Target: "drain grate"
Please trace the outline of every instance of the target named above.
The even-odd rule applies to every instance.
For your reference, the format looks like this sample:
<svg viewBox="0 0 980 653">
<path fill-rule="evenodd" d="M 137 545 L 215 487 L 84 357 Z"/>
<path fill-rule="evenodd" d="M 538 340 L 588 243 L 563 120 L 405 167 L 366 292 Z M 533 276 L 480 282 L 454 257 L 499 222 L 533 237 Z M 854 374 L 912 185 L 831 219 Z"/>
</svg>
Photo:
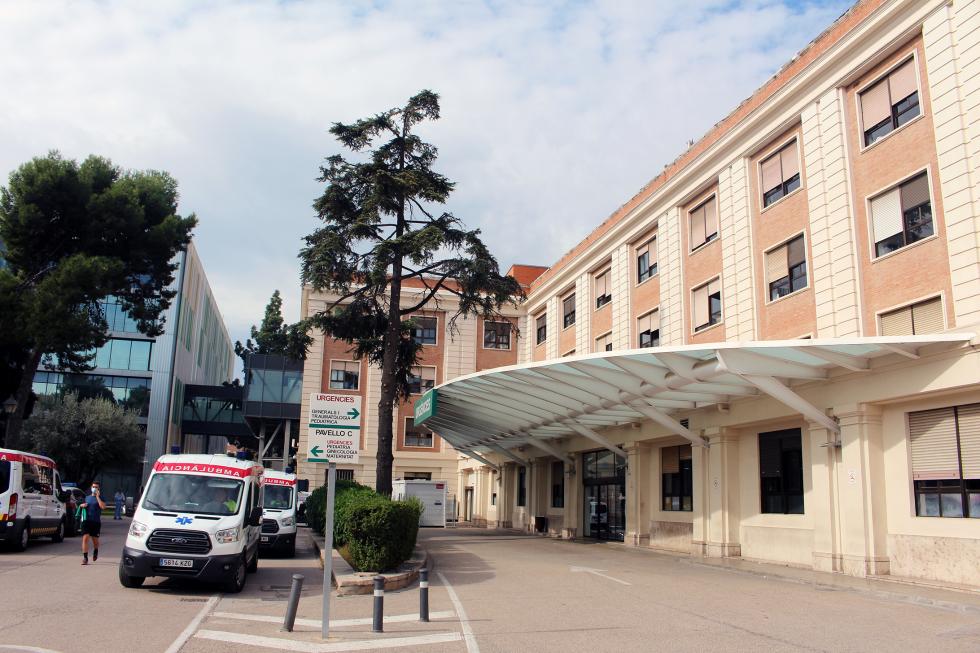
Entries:
<svg viewBox="0 0 980 653">
<path fill-rule="evenodd" d="M 187 597 L 178 599 L 180 602 L 197 603 L 205 603 L 209 599 L 203 598 L 185 598 Z"/>
</svg>

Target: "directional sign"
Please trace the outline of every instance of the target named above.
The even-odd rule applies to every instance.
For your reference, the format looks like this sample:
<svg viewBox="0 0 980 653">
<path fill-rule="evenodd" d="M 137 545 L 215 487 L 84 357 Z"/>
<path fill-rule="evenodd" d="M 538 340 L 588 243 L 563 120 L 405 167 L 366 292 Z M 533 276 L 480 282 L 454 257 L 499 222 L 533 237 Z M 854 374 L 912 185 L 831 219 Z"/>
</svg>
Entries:
<svg viewBox="0 0 980 653">
<path fill-rule="evenodd" d="M 310 414 L 308 426 L 307 462 L 336 463 L 358 463 L 361 420 L 361 396 L 349 394 L 336 394 L 314 393 L 310 397 Z"/>
<path fill-rule="evenodd" d="M 430 389 L 414 403 L 414 417 L 413 424 L 418 425 L 427 419 L 435 415 L 437 411 L 437 395 L 435 389 Z"/>
</svg>

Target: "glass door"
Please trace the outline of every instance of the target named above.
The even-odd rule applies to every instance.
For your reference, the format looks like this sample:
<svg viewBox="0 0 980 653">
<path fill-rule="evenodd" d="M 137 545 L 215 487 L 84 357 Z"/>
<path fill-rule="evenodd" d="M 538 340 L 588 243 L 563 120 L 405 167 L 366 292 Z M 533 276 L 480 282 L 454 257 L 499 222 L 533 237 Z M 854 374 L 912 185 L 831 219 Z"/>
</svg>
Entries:
<svg viewBox="0 0 980 653">
<path fill-rule="evenodd" d="M 613 453 L 605 450 L 583 454 L 584 514 L 584 536 L 598 539 L 623 541 L 625 537 L 625 462 Z"/>
</svg>

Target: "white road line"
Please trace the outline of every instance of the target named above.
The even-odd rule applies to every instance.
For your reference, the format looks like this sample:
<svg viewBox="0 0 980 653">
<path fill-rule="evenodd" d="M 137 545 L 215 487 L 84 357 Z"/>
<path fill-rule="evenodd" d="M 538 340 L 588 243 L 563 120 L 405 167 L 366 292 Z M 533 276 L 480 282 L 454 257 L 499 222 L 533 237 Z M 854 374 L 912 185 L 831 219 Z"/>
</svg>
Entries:
<svg viewBox="0 0 980 653">
<path fill-rule="evenodd" d="M 629 586 L 632 584 L 630 583 L 599 572 L 606 571 L 604 570 L 583 567 L 571 566 L 570 571 L 574 573 L 582 572 L 587 573 L 607 579 L 623 585 Z"/>
<path fill-rule="evenodd" d="M 208 630 L 200 630 L 194 637 L 224 642 L 304 653 L 336 653 L 348 651 L 360 651 L 444 643 L 462 640 L 462 636 L 458 632 L 428 634 L 424 635 L 328 643 L 320 643 L 291 640 L 273 637 L 250 635 L 240 633 Z"/>
<path fill-rule="evenodd" d="M 166 649 L 165 653 L 178 653 L 184 645 L 191 637 L 206 617 L 216 606 L 220 599 L 220 595 L 216 594 L 209 598 L 206 603 L 194 618 L 171 645 Z"/>
<path fill-rule="evenodd" d="M 435 571 L 444 587 L 445 585 L 446 590 L 459 618 L 462 629 L 465 642 L 468 653 L 479 653 L 479 647 L 463 607 L 456 593 L 446 578 L 440 571 Z"/>
<path fill-rule="evenodd" d="M 210 617 L 282 624 L 282 617 L 241 613 L 225 612 L 213 612 Z M 358 618 L 350 619 L 330 620 L 330 628 L 339 628 L 366 625 L 370 625 L 374 622 L 372 618 Z M 420 615 L 415 614 L 394 615 L 384 616 L 384 623 L 397 623 L 418 621 Z M 321 625 L 321 620 L 296 618 L 295 625 L 313 627 L 319 629 Z M 430 619 L 443 619 L 455 616 L 454 612 L 450 611 L 430 612 Z"/>
</svg>

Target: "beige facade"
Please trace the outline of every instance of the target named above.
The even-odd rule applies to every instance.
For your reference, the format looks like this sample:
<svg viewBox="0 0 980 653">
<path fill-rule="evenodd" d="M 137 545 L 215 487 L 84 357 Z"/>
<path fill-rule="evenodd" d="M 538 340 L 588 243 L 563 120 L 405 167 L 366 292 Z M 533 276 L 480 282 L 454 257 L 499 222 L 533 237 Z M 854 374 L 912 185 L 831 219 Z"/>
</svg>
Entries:
<svg viewBox="0 0 980 653">
<path fill-rule="evenodd" d="M 860 343 L 860 339 L 945 332 L 967 334 L 961 347 L 891 344 L 891 353 L 868 364 L 830 354 L 833 370 L 827 379 L 789 383 L 797 395 L 833 420 L 809 419 L 766 392 L 668 411 L 705 442 L 691 439 L 646 418 L 601 428 L 601 436 L 622 452 L 607 470 L 623 489 L 598 491 L 586 482 L 596 442 L 571 429 L 571 419 L 537 424 L 555 430 L 547 441 L 557 456 L 515 442 L 505 455 L 491 446 L 521 434 L 501 433 L 479 450 L 492 465 L 463 458 L 457 475 L 461 496 L 470 487 L 473 522 L 581 538 L 622 506 L 625 543 L 704 556 L 735 556 L 863 576 L 884 574 L 980 587 L 980 431 L 973 433 L 973 405 L 980 401 L 980 273 L 980 2 L 973 0 L 874 0 L 858 3 L 744 103 L 535 282 L 517 320 L 528 337 L 518 349 L 518 362 L 536 371 L 567 356 L 583 357 L 610 342 L 614 353 L 641 347 L 641 318 L 656 310 L 656 346 L 673 347 L 807 338 L 826 343 Z M 637 258 L 655 234 L 656 272 Z M 788 467 L 800 470 L 800 491 L 785 492 Z M 563 324 L 565 300 L 575 293 L 575 325 Z M 539 316 L 547 321 L 547 336 L 538 344 L 534 330 Z M 519 413 L 522 403 L 502 396 L 499 400 Z M 578 412 L 611 410 L 608 404 Z M 610 301 L 596 302 L 607 287 Z"/>
</svg>

